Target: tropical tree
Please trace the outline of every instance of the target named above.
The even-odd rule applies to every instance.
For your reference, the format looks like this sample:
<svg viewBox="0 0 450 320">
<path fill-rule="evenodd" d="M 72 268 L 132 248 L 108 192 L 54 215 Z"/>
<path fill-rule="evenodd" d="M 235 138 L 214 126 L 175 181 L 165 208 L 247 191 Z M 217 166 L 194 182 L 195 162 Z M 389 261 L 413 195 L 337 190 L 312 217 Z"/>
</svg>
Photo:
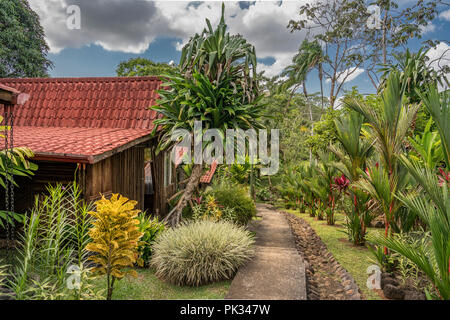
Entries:
<svg viewBox="0 0 450 320">
<path fill-rule="evenodd" d="M 431 232 L 431 243 L 418 247 L 412 245 L 394 237 L 384 237 L 375 235 L 370 240 L 378 244 L 383 245 L 394 251 L 396 251 L 410 260 L 421 270 L 426 274 L 433 284 L 438 294 L 438 297 L 428 293 L 428 298 L 438 298 L 448 300 L 450 299 L 450 276 L 449 272 L 450 258 L 450 193 L 449 191 L 450 183 L 445 183 L 440 186 L 439 181 L 436 175 L 433 171 L 414 160 L 409 159 L 402 154 L 398 157 L 402 163 L 419 184 L 421 190 L 416 190 L 409 194 L 401 193 L 396 196 L 408 209 L 418 215 L 424 221 Z"/>
<path fill-rule="evenodd" d="M 447 119 L 450 119 L 450 91 L 445 91 L 439 94 L 436 84 L 429 84 L 425 92 L 418 92 L 422 102 L 427 109 L 430 113 L 436 125 L 441 139 L 441 143 L 443 152 L 443 157 L 446 165 L 447 171 L 450 166 L 450 121 Z"/>
<path fill-rule="evenodd" d="M 324 99 L 323 94 L 323 72 L 322 67 L 323 53 L 321 47 L 317 41 L 311 41 L 304 40 L 301 45 L 297 54 L 293 57 L 291 65 L 286 68 L 282 74 L 282 76 L 287 76 L 288 80 L 283 84 L 283 88 L 288 88 L 291 92 L 288 102 L 289 106 L 292 98 L 301 85 L 306 101 L 309 106 L 309 115 L 311 123 L 311 137 L 314 133 L 314 125 L 313 118 L 312 103 L 308 102 L 308 94 L 306 86 L 306 81 L 308 73 L 314 68 L 318 68 L 321 91 L 321 106 L 323 110 Z M 312 151 L 310 147 L 310 162 L 312 159 Z"/>
<path fill-rule="evenodd" d="M 183 48 L 182 51 L 179 66 L 180 70 L 186 78 L 190 78 L 195 71 L 207 77 L 209 81 L 217 84 L 223 79 L 231 79 L 233 84 L 237 86 L 239 85 L 244 93 L 241 98 L 243 102 L 253 101 L 258 95 L 256 76 L 256 55 L 254 46 L 249 43 L 240 35 L 230 35 L 227 31 L 227 26 L 224 19 L 224 13 L 225 7 L 222 3 L 222 13 L 220 21 L 216 29 L 213 29 L 209 19 L 206 19 L 207 28 L 205 28 L 201 34 L 195 34 Z"/>
<path fill-rule="evenodd" d="M 430 83 L 436 83 L 442 86 L 450 86 L 449 82 L 446 76 L 446 72 L 449 72 L 448 68 L 442 68 L 439 70 L 434 69 L 431 64 L 437 61 L 432 60 L 431 62 L 427 55 L 430 50 L 423 47 L 416 53 L 412 53 L 408 48 L 403 54 L 394 54 L 393 56 L 397 62 L 394 63 L 386 64 L 379 70 L 382 74 L 379 90 L 383 90 L 386 86 L 387 80 L 392 71 L 399 71 L 400 84 L 405 86 L 405 94 L 408 98 L 410 103 L 419 103 L 421 100 L 419 94 L 415 91 L 423 92 Z"/>
<path fill-rule="evenodd" d="M 290 21 L 288 27 L 291 31 L 306 31 L 308 39 L 314 39 L 313 43 L 317 43 L 323 50 L 323 56 L 321 59 L 321 69 L 325 78 L 330 81 L 329 97 L 330 101 L 330 108 L 334 108 L 337 98 L 343 88 L 344 83 L 352 76 L 359 71 L 365 61 L 367 48 L 366 43 L 367 41 L 364 35 L 364 30 L 367 19 L 365 12 L 367 8 L 363 0 L 341 0 L 325 1 L 321 0 L 313 3 L 307 3 L 301 6 L 299 12 L 301 19 Z M 315 32 L 316 28 L 320 28 L 321 32 Z"/>
<path fill-rule="evenodd" d="M 408 140 L 413 149 L 409 155 L 410 158 L 423 163 L 425 166 L 431 170 L 435 170 L 440 162 L 444 160 L 442 148 L 441 144 L 441 140 L 437 131 L 431 131 L 432 119 L 429 119 L 424 131 L 421 135 L 417 135 L 413 138 L 408 136 Z"/>
<path fill-rule="evenodd" d="M 52 66 L 51 61 L 46 57 L 49 49 L 44 37 L 44 32 L 39 21 L 39 17 L 31 8 L 27 0 L 18 0 L 16 1 L 2 1 L 0 7 L 0 77 L 44 77 L 48 76 L 47 69 Z"/>
<path fill-rule="evenodd" d="M 239 35 L 231 35 L 226 31 L 227 27 L 224 20 L 224 5 L 220 22 L 215 31 L 211 26 L 210 20 L 206 19 L 207 27 L 202 33 L 193 36 L 183 49 L 179 65 L 180 71 L 179 75 L 166 75 L 167 80 L 163 85 L 166 89 L 160 90 L 160 98 L 157 106 L 152 108 L 161 113 L 163 118 L 155 122 L 156 126 L 161 126 L 160 137 L 160 143 L 157 151 L 173 147 L 174 143 L 171 138 L 178 129 L 186 129 L 193 137 L 195 121 L 202 121 L 203 131 L 212 128 L 217 129 L 223 139 L 226 129 L 238 129 L 261 128 L 260 121 L 262 109 L 258 104 L 259 93 L 257 84 L 254 77 L 256 73 L 256 57 L 254 47 Z M 192 173 L 184 191 L 175 207 L 168 215 L 167 219 L 172 219 L 172 223 L 176 224 L 180 221 L 182 209 L 189 203 L 195 190 L 198 186 L 203 168 L 202 164 L 195 163 L 192 168 Z M 203 144 L 203 151 L 209 144 Z"/>
<path fill-rule="evenodd" d="M 121 62 L 118 66 L 116 70 L 117 76 L 121 77 L 128 76 L 160 76 L 164 74 L 171 73 L 175 70 L 174 66 L 164 63 L 157 63 L 147 59 L 139 57 L 140 58 L 133 58 L 126 61 Z"/>
<path fill-rule="evenodd" d="M 373 142 L 362 135 L 362 129 L 364 117 L 353 110 L 346 116 L 340 119 L 335 119 L 334 123 L 336 132 L 336 137 L 339 144 L 330 146 L 329 150 L 335 154 L 339 161 L 334 165 L 352 184 L 360 180 L 361 172 L 366 169 L 367 161 L 373 151 Z M 346 225 L 349 238 L 355 245 L 363 245 L 365 242 L 366 231 L 367 227 L 374 217 L 373 213 L 371 212 L 369 202 L 370 198 L 367 193 L 353 186 L 349 191 L 348 195 L 350 196 L 353 204 L 347 211 L 347 221 Z"/>
<path fill-rule="evenodd" d="M 407 173 L 398 162 L 397 156 L 405 152 L 405 143 L 408 131 L 413 121 L 419 106 L 417 105 L 406 105 L 404 97 L 405 89 L 406 84 L 400 81 L 400 73 L 396 71 L 390 74 L 387 80 L 385 89 L 382 94 L 382 102 L 379 108 L 374 108 L 370 105 L 354 98 L 348 99 L 344 102 L 349 108 L 361 114 L 370 126 L 366 133 L 369 139 L 374 142 L 374 146 L 379 156 L 381 170 L 386 170 L 386 175 L 380 175 L 380 177 L 387 177 L 389 180 L 390 195 L 383 193 L 384 197 L 379 193 L 377 197 L 379 205 L 384 206 L 381 201 L 388 201 L 389 214 L 385 216 L 386 235 L 391 225 L 392 224 L 398 232 L 402 227 L 402 223 L 406 227 L 407 222 L 400 217 L 406 218 L 410 222 L 409 217 L 401 215 L 401 205 L 394 196 L 408 184 L 408 177 Z M 369 180 L 374 177 L 367 174 L 364 179 Z M 368 183 L 375 186 L 375 180 Z M 368 193 L 375 190 L 367 189 Z M 359 187 L 363 187 L 360 183 Z"/>
<path fill-rule="evenodd" d="M 323 72 L 325 78 L 330 81 L 330 89 L 329 93 L 331 106 L 335 105 L 336 100 L 345 83 L 362 70 L 366 72 L 375 88 L 379 87 L 377 73 L 380 63 L 388 64 L 396 50 L 405 46 L 412 37 L 420 38 L 438 13 L 437 6 L 440 0 L 420 1 L 414 1 L 410 6 L 402 4 L 400 9 L 397 0 L 374 0 L 369 3 L 377 6 L 381 10 L 378 17 L 368 10 L 367 2 L 363 0 L 319 0 L 312 2 L 307 2 L 300 7 L 299 14 L 299 19 L 290 21 L 288 27 L 292 31 L 301 31 L 306 32 L 307 38 L 317 40 L 322 45 L 324 52 Z M 375 18 L 373 27 L 367 26 Z M 431 46 L 437 43 L 427 43 Z"/>
<path fill-rule="evenodd" d="M 284 88 L 290 88 L 291 94 L 292 95 L 302 86 L 305 97 L 308 97 L 306 86 L 306 81 L 308 73 L 314 68 L 317 68 L 321 87 L 322 107 L 323 109 L 323 85 L 322 87 L 323 73 L 322 67 L 323 53 L 320 44 L 316 41 L 312 41 L 304 40 L 301 45 L 297 54 L 293 57 L 291 66 L 290 64 L 283 72 L 281 76 L 287 76 L 288 80 L 284 84 Z"/>
</svg>

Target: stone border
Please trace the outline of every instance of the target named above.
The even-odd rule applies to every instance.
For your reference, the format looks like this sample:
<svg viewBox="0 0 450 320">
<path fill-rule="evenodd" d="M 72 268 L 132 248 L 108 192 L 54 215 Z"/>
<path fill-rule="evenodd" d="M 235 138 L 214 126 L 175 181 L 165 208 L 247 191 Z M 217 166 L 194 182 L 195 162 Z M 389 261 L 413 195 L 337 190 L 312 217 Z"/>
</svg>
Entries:
<svg viewBox="0 0 450 320">
<path fill-rule="evenodd" d="M 306 222 L 306 223 L 311 230 L 314 236 L 315 245 L 320 246 L 322 250 L 326 250 L 324 257 L 328 258 L 333 270 L 337 273 L 345 290 L 347 296 L 349 296 L 349 300 L 362 300 L 362 295 L 361 291 L 359 287 L 350 273 L 344 268 L 340 264 L 335 258 L 331 252 L 330 252 L 325 244 L 308 222 L 300 217 L 285 211 L 273 207 L 273 209 L 283 214 L 292 216 L 296 219 L 300 219 Z M 310 286 L 310 281 L 307 281 L 308 294 L 311 293 L 312 295 L 319 296 L 314 285 Z M 311 267 L 300 250 L 298 250 L 300 254 L 305 262 L 305 266 L 307 271 L 307 274 L 312 272 Z M 288 218 L 285 216 L 286 220 Z M 291 224 L 290 225 L 292 230 Z"/>
</svg>

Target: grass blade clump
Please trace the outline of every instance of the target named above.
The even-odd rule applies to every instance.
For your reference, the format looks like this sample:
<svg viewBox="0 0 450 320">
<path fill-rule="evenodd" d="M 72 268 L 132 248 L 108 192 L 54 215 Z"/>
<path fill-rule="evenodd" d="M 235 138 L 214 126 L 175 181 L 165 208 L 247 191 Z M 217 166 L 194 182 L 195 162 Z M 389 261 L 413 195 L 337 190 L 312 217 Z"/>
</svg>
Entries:
<svg viewBox="0 0 450 320">
<path fill-rule="evenodd" d="M 167 230 L 160 235 L 154 244 L 151 264 L 156 270 L 156 276 L 171 283 L 181 285 L 198 286 L 231 278 L 239 268 L 253 257 L 253 248 L 254 240 L 250 233 L 243 228 L 229 222 L 223 221 L 215 222 L 207 220 L 200 220 L 188 224 L 184 224 L 176 228 Z"/>
</svg>

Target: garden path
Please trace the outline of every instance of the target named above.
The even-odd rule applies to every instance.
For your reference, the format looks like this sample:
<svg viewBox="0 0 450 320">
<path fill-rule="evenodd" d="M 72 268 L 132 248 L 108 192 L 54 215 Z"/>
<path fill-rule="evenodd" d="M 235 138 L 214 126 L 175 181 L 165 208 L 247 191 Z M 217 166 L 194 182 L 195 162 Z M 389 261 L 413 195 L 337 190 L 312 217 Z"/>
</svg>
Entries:
<svg viewBox="0 0 450 320">
<path fill-rule="evenodd" d="M 284 217 L 269 206 L 264 204 L 257 204 L 258 216 L 263 219 L 252 221 L 249 230 L 256 232 L 255 256 L 249 263 L 240 269 L 232 282 L 226 299 L 240 299 L 295 300 L 306 300 L 306 290 L 305 265 L 303 260 L 296 249 L 295 239 L 288 223 Z"/>
</svg>

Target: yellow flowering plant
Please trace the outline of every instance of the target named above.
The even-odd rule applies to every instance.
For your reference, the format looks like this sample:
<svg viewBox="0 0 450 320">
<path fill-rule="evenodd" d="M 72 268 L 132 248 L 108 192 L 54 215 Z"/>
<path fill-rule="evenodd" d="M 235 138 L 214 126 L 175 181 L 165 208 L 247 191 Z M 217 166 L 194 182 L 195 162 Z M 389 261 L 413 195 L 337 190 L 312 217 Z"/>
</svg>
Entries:
<svg viewBox="0 0 450 320">
<path fill-rule="evenodd" d="M 127 267 L 131 267 L 136 263 L 141 264 L 138 258 L 138 248 L 142 234 L 139 229 L 139 224 L 138 215 L 141 210 L 135 209 L 137 202 L 127 198 L 118 194 L 113 194 L 109 200 L 102 196 L 102 199 L 95 202 L 96 210 L 88 213 L 94 217 L 93 226 L 88 233 L 92 240 L 86 247 L 87 250 L 96 253 L 88 259 L 96 264 L 92 271 L 107 277 L 107 299 L 110 300 L 113 292 L 115 279 L 119 280 L 127 274 L 137 276 L 136 270 L 123 270 Z"/>
</svg>

